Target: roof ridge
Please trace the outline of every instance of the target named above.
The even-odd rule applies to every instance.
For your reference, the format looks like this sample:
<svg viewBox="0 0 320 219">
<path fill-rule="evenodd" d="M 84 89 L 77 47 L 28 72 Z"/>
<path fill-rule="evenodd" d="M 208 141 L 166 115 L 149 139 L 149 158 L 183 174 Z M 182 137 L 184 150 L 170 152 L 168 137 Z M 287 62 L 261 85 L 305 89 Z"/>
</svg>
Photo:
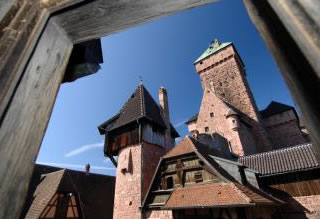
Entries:
<svg viewBox="0 0 320 219">
<path fill-rule="evenodd" d="M 140 92 L 138 93 L 140 93 L 141 103 L 141 110 L 140 108 L 141 112 L 141 117 L 145 116 L 146 109 L 145 108 L 145 104 L 144 91 L 144 87 L 141 83 L 141 85 L 139 85 Z"/>
</svg>

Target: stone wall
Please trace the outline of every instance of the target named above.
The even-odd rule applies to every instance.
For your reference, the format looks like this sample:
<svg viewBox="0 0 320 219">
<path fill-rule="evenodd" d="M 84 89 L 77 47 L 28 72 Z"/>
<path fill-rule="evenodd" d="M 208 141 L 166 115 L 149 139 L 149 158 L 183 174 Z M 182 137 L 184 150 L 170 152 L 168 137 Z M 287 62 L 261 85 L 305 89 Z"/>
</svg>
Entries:
<svg viewBox="0 0 320 219">
<path fill-rule="evenodd" d="M 320 195 L 313 195 L 309 196 L 303 196 L 290 198 L 287 202 L 287 203 L 282 209 L 280 213 L 280 215 L 284 218 L 289 218 L 289 217 L 293 219 L 300 218 L 319 219 L 320 217 Z"/>
<path fill-rule="evenodd" d="M 145 212 L 145 217 L 143 218 L 148 219 L 172 219 L 174 218 L 171 210 L 147 210 L 149 211 Z"/>
<path fill-rule="evenodd" d="M 218 135 L 222 138 L 224 138 L 227 143 L 229 142 L 233 152 L 239 155 L 244 155 L 243 145 L 241 143 L 238 131 L 234 131 L 230 125 L 226 118 L 226 114 L 229 109 L 210 89 L 205 89 L 197 121 L 197 130 L 201 133 L 214 134 Z M 226 149 L 217 148 L 223 151 Z"/>
<path fill-rule="evenodd" d="M 291 111 L 288 111 L 277 114 L 267 117 L 263 119 L 263 123 L 266 128 L 268 134 L 269 134 L 272 144 L 273 149 L 277 149 L 289 146 L 305 143 L 308 141 L 306 138 L 304 138 L 300 129 L 298 119 L 294 113 L 293 110 L 289 110 Z"/>
<path fill-rule="evenodd" d="M 159 146 L 144 142 L 141 144 L 135 145 L 124 148 L 119 152 L 118 161 L 118 165 L 116 173 L 115 200 L 114 198 L 114 219 L 141 219 L 141 212 L 139 208 L 142 202 L 158 164 L 161 156 L 163 156 L 166 151 L 164 147 Z"/>
<path fill-rule="evenodd" d="M 139 144 L 137 145 L 131 146 L 124 148 L 119 152 L 118 161 L 118 166 L 116 172 L 116 184 L 115 189 L 114 208 L 114 212 L 113 219 L 141 219 L 141 213 L 139 209 L 141 202 L 141 145 Z M 125 167 L 129 167 L 130 169 L 124 170 Z"/>
</svg>

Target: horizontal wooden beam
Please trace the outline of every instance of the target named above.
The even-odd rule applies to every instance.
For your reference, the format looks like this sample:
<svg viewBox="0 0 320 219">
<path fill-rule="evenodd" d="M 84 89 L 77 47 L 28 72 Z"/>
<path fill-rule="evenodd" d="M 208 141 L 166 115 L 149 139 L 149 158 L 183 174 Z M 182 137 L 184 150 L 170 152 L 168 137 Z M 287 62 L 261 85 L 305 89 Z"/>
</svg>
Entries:
<svg viewBox="0 0 320 219">
<path fill-rule="evenodd" d="M 49 21 L 45 29 L 40 38 L 32 57 L 28 63 L 19 84 L 11 101 L 5 117 L 2 122 L 0 129 L 0 177 L 1 181 L 0 186 L 0 218 L 18 218 L 26 196 L 29 183 L 33 170 L 35 160 L 50 117 L 57 93 L 64 75 L 65 70 L 72 50 L 73 44 L 53 22 Z"/>
<path fill-rule="evenodd" d="M 62 27 L 71 40 L 75 43 L 81 42 L 101 37 L 143 23 L 153 20 L 156 18 L 171 14 L 175 12 L 213 2 L 215 0 L 133 0 L 95 0 L 85 4 L 82 4 L 74 8 L 70 11 L 65 11 L 58 13 L 54 16 L 55 21 Z"/>
</svg>

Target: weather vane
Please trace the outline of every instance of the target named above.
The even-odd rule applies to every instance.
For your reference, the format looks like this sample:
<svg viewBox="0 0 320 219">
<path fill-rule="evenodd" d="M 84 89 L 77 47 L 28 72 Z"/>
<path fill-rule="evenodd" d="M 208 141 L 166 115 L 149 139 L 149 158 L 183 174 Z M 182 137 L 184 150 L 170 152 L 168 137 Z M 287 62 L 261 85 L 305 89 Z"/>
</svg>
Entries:
<svg viewBox="0 0 320 219">
<path fill-rule="evenodd" d="M 142 76 L 139 76 L 140 84 L 141 86 L 143 84 L 143 80 Z"/>
</svg>

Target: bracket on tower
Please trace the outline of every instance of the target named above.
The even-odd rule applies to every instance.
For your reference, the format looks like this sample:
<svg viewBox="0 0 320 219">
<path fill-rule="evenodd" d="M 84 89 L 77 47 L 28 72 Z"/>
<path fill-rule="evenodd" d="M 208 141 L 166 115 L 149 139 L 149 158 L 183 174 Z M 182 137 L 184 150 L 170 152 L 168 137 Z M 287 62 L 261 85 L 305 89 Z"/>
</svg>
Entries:
<svg viewBox="0 0 320 219">
<path fill-rule="evenodd" d="M 113 156 L 109 153 L 107 152 L 106 154 L 107 156 L 111 161 L 113 163 L 116 168 L 117 166 L 117 162 Z"/>
</svg>

